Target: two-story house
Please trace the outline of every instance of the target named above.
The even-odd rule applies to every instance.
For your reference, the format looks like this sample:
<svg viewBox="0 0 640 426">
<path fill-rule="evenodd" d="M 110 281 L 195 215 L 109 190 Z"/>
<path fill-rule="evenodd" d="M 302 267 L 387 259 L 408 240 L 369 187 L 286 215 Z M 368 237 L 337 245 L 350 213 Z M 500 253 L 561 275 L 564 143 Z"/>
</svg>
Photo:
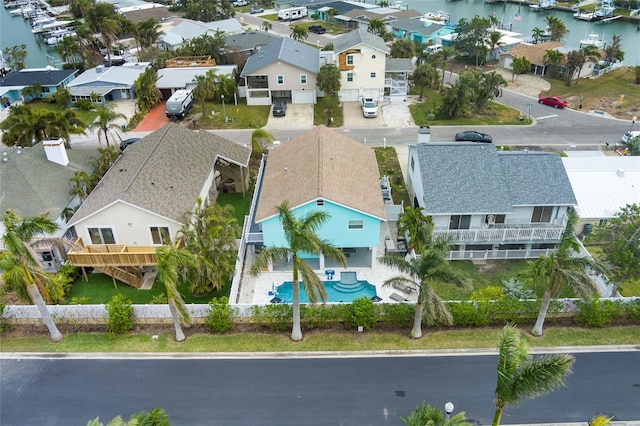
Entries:
<svg viewBox="0 0 640 426">
<path fill-rule="evenodd" d="M 248 166 L 251 149 L 209 132 L 192 130 L 176 124 L 169 124 L 129 146 L 116 161 L 70 220 L 68 226 L 74 228 L 79 238 L 78 245 L 82 247 L 68 253 L 68 261 L 75 266 L 96 268 L 132 286 L 139 287 L 143 281 L 143 274 L 156 264 L 155 251 L 157 247 L 167 243 L 167 238 L 173 241 L 184 222 L 183 215 L 195 208 L 197 197 L 206 203 L 214 201 L 218 191 L 242 192 L 247 190 L 249 181 Z"/>
<path fill-rule="evenodd" d="M 251 249 L 262 246 L 286 246 L 287 242 L 275 207 L 286 200 L 295 216 L 299 218 L 311 211 L 325 211 L 331 217 L 318 231 L 319 236 L 343 250 L 349 267 L 372 267 L 381 253 L 376 252 L 380 241 L 381 223 L 386 220 L 385 207 L 379 182 L 380 178 L 374 151 L 355 140 L 322 126 L 318 126 L 270 150 L 259 175 L 254 203 L 251 230 L 244 236 Z M 336 264 L 317 253 L 300 253 L 316 271 Z M 282 264 L 272 266 L 287 269 L 287 259 L 283 259 Z"/>
<path fill-rule="evenodd" d="M 437 143 L 428 142 L 428 129 L 422 128 L 419 140 L 425 140 L 409 147 L 407 178 L 407 187 L 414 206 L 424 207 L 424 214 L 433 218 L 434 228 L 433 235 L 450 238 L 453 245 L 450 255 L 451 259 L 490 258 L 534 258 L 555 249 L 565 228 L 567 210 L 578 204 L 560 156 L 556 153 L 523 151 L 515 152 L 500 151 L 492 144 L 465 142 Z"/>
<path fill-rule="evenodd" d="M 384 95 L 386 63 L 386 58 L 389 53 L 389 49 L 382 38 L 372 34 L 361 28 L 358 28 L 335 38 L 333 45 L 336 64 L 340 72 L 341 78 L 341 88 L 339 94 L 341 101 L 358 101 L 363 97 L 373 97 L 376 101 L 381 99 Z"/>
<path fill-rule="evenodd" d="M 247 105 L 269 105 L 275 100 L 283 100 L 296 104 L 315 104 L 317 99 L 316 88 L 316 77 L 319 70 L 320 58 L 318 49 L 292 39 L 288 37 L 283 37 L 264 46 L 248 58 L 241 73 L 242 83 L 239 91 L 241 96 L 246 96 Z"/>
</svg>

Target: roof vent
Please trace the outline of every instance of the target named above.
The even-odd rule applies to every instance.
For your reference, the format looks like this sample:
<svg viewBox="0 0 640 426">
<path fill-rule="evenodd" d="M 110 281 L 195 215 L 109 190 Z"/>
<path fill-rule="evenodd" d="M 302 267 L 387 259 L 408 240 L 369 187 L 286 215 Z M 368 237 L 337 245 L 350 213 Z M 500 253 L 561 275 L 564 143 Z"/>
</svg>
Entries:
<svg viewBox="0 0 640 426">
<path fill-rule="evenodd" d="M 617 175 L 623 177 L 625 176 L 625 170 L 621 169 L 617 169 L 616 172 Z"/>
</svg>

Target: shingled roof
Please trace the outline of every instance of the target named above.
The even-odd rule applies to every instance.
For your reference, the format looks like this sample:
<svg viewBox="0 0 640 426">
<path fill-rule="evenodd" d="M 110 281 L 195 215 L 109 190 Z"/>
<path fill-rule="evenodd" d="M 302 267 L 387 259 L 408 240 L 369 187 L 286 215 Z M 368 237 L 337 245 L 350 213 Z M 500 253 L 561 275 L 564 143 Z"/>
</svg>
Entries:
<svg viewBox="0 0 640 426">
<path fill-rule="evenodd" d="M 424 192 L 425 214 L 436 214 L 510 213 L 514 206 L 523 205 L 529 206 L 552 205 L 576 205 L 576 200 L 559 155 L 554 153 L 532 152 L 498 152 L 494 144 L 458 143 L 425 143 L 417 145 L 417 152 Z"/>
<path fill-rule="evenodd" d="M 370 33 L 359 27 L 349 32 L 341 35 L 335 38 L 333 44 L 335 53 L 340 53 L 359 45 L 364 44 L 380 51 L 386 54 L 389 54 L 389 49 L 384 41 L 381 37 Z"/>
<path fill-rule="evenodd" d="M 320 64 L 319 50 L 315 48 L 287 37 L 282 37 L 264 46 L 257 52 L 250 56 L 247 60 L 241 74 L 243 77 L 251 74 L 267 66 L 277 62 L 282 62 L 299 68 L 314 74 L 318 73 Z"/>
<path fill-rule="evenodd" d="M 59 85 L 69 77 L 78 71 L 74 69 L 55 70 L 57 69 L 35 70 L 24 69 L 18 72 L 12 72 L 0 79 L 0 86 L 6 87 L 13 86 L 27 86 L 38 83 L 42 86 L 55 86 Z"/>
<path fill-rule="evenodd" d="M 355 140 L 322 126 L 318 126 L 272 149 L 268 155 L 255 218 L 255 222 L 260 222 L 276 214 L 275 207 L 287 199 L 292 208 L 320 198 L 330 201 L 371 216 L 386 220 L 386 214 L 379 183 L 380 178 L 374 151 Z"/>
<path fill-rule="evenodd" d="M 521 43 L 508 50 L 507 52 L 502 53 L 502 55 L 508 55 L 514 57 L 526 57 L 533 65 L 544 65 L 544 57 L 548 49 L 549 50 L 556 50 L 562 46 L 563 46 L 562 42 L 549 42 L 537 44 L 533 44 Z"/>
<path fill-rule="evenodd" d="M 116 202 L 121 201 L 170 219 L 180 222 L 184 213 L 192 208 L 218 158 L 246 167 L 252 150 L 207 131 L 194 131 L 172 123 L 152 133 L 126 149 L 92 192 L 70 221 L 69 227 Z"/>
</svg>

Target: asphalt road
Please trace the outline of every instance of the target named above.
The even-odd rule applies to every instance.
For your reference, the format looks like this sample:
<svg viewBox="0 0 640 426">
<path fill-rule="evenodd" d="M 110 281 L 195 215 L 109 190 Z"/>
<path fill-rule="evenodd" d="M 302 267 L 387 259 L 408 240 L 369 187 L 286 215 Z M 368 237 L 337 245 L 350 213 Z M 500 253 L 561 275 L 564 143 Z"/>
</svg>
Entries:
<svg viewBox="0 0 640 426">
<path fill-rule="evenodd" d="M 216 425 L 402 425 L 398 416 L 405 416 L 423 401 L 439 407 L 449 400 L 475 424 L 490 424 L 493 416 L 493 395 L 496 379 L 496 356 L 442 356 L 359 358 L 250 359 L 61 359 L 0 359 L 0 423 L 4 426 L 31 425 L 85 425 L 88 420 L 99 416 L 104 423 L 120 413 L 127 418 L 131 413 L 156 407 L 165 408 L 175 426 Z M 640 351 L 604 353 L 578 353 L 574 370 L 565 387 L 547 396 L 528 401 L 505 411 L 502 424 L 585 422 L 597 414 L 615 415 L 615 421 L 640 421 Z"/>
</svg>

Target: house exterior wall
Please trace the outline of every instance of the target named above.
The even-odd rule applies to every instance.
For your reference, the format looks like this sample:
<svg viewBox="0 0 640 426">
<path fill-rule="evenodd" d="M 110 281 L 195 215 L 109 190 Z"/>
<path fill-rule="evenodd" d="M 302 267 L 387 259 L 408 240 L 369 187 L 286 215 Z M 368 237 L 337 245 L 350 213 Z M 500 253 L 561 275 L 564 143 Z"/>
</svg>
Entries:
<svg viewBox="0 0 640 426">
<path fill-rule="evenodd" d="M 415 145 L 409 147 L 409 152 L 407 168 L 408 173 L 407 184 L 407 188 L 411 203 L 412 207 L 416 205 L 414 199 L 418 196 L 415 194 L 423 194 L 424 192 L 422 185 L 421 173 Z M 423 203 L 418 199 L 419 204 Z"/>
<path fill-rule="evenodd" d="M 88 228 L 108 228 L 112 229 L 116 244 L 126 244 L 133 247 L 140 246 L 154 246 L 152 239 L 150 226 L 168 227 L 171 236 L 173 239 L 182 224 L 159 216 L 122 202 L 118 202 L 99 212 L 83 220 L 75 225 L 76 233 L 82 240 L 85 245 L 92 244 Z"/>
<path fill-rule="evenodd" d="M 338 54 L 338 66 L 341 76 L 341 85 L 340 96 L 343 101 L 350 101 L 357 100 L 358 96 L 374 96 L 374 100 L 379 100 L 383 96 L 385 77 L 386 54 L 363 44 L 361 44 Z M 353 64 L 349 64 L 348 59 L 349 54 L 353 56 Z M 351 74 L 353 81 L 349 81 L 349 74 Z M 376 77 L 371 77 L 373 72 Z"/>
<path fill-rule="evenodd" d="M 367 215 L 333 203 L 327 200 L 324 201 L 324 206 L 317 206 L 315 200 L 292 210 L 298 218 L 310 212 L 321 210 L 330 214 L 330 219 L 317 231 L 320 237 L 329 241 L 334 245 L 338 247 L 374 247 L 378 245 L 380 236 L 380 219 Z M 278 216 L 274 216 L 261 223 L 265 246 L 286 246 L 287 244 Z M 349 229 L 349 221 L 362 220 L 363 225 L 362 229 Z"/>
<path fill-rule="evenodd" d="M 280 62 L 276 62 L 265 67 L 251 74 L 255 76 L 260 75 L 266 75 L 268 78 L 268 89 L 246 89 L 248 105 L 268 105 L 272 103 L 274 97 L 281 97 L 275 92 L 288 91 L 308 91 L 313 93 L 313 99 L 315 104 L 316 96 L 316 74 L 288 64 Z M 283 84 L 278 84 L 278 75 L 283 76 Z M 301 76 L 306 75 L 306 84 L 301 84 Z M 264 96 L 266 91 L 269 96 Z"/>
</svg>

